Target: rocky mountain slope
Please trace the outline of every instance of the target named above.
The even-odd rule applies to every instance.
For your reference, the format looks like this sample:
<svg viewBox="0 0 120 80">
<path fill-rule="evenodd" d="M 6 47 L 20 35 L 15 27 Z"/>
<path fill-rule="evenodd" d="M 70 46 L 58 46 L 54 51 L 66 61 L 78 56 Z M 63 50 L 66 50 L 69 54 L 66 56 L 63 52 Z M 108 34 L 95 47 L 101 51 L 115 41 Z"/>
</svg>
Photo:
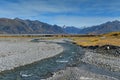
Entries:
<svg viewBox="0 0 120 80">
<path fill-rule="evenodd" d="M 23 20 L 18 18 L 12 19 L 4 18 L 0 18 L 0 33 L 9 34 L 59 34 L 64 33 L 63 29 L 60 27 L 56 25 L 52 25 L 38 21 L 38 20 L 33 21 L 29 20 Z"/>
</svg>

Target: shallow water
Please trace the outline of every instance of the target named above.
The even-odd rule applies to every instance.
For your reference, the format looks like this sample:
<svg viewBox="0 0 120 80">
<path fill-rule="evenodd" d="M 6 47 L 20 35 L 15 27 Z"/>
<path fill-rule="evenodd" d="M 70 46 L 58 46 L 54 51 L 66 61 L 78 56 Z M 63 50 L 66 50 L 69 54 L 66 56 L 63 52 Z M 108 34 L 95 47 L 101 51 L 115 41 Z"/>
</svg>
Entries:
<svg viewBox="0 0 120 80">
<path fill-rule="evenodd" d="M 65 50 L 60 54 L 54 57 L 46 59 L 36 62 L 32 64 L 27 65 L 22 67 L 15 68 L 14 70 L 5 71 L 0 74 L 0 80 L 40 80 L 40 79 L 48 77 L 52 75 L 52 72 L 59 70 L 64 68 L 71 63 L 72 63 L 73 59 L 74 61 L 74 56 L 78 53 L 76 52 L 80 52 L 77 50 L 81 50 L 76 47 L 78 46 L 68 43 L 63 43 L 63 44 L 61 43 L 60 45 L 64 46 Z"/>
<path fill-rule="evenodd" d="M 64 46 L 65 50 L 60 54 L 56 56 L 46 59 L 36 62 L 32 64 L 27 65 L 22 67 L 15 68 L 14 70 L 5 71 L 0 74 L 0 80 L 38 80 L 46 78 L 52 76 L 52 74 L 56 71 L 61 70 L 59 69 L 63 69 L 68 66 L 75 66 L 84 67 L 86 69 L 95 73 L 106 75 L 107 75 L 119 78 L 120 80 L 119 73 L 110 72 L 106 70 L 98 68 L 92 65 L 86 64 L 81 62 L 80 59 L 84 53 L 84 52 L 81 47 L 79 47 L 74 44 L 72 44 L 68 42 L 65 43 L 57 43 L 59 44 L 63 46 Z M 105 73 L 102 73 L 103 72 Z"/>
</svg>

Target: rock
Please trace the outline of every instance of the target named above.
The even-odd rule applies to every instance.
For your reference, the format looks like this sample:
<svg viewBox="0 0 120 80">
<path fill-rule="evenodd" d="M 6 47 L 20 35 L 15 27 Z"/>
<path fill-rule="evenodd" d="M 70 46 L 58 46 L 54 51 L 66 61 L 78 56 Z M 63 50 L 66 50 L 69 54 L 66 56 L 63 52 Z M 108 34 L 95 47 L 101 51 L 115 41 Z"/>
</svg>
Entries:
<svg viewBox="0 0 120 80">
<path fill-rule="evenodd" d="M 119 46 L 107 45 L 103 45 L 105 46 L 101 46 L 95 49 L 96 52 L 98 53 L 110 55 L 116 56 L 120 56 L 120 47 Z"/>
</svg>

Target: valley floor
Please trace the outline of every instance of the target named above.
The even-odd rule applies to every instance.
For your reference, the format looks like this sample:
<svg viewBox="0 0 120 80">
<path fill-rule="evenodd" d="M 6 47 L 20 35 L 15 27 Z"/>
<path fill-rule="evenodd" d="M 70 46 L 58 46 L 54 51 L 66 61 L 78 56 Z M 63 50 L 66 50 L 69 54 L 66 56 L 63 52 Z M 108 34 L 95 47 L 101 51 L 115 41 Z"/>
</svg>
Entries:
<svg viewBox="0 0 120 80">
<path fill-rule="evenodd" d="M 67 66 L 64 70 L 59 70 L 61 71 L 54 72 L 52 76 L 46 79 L 42 79 L 45 80 L 119 80 L 120 78 L 120 55 L 120 47 L 107 45 L 107 46 L 98 46 L 94 49 L 89 49 L 92 47 L 83 48 L 81 49 L 85 51 L 84 53 L 80 59 L 79 63 L 75 63 L 77 64 L 71 66 Z M 51 40 L 53 39 L 47 40 L 34 39 L 26 38 L 0 38 L 0 71 L 8 70 L 13 69 L 16 67 L 22 66 L 28 64 L 30 64 L 34 62 L 39 61 L 45 58 L 51 57 L 56 55 L 59 54 L 64 51 L 63 47 L 55 42 L 64 42 L 65 39 L 57 39 Z M 69 41 L 71 40 L 67 39 L 65 40 Z M 36 41 L 39 40 L 39 42 Z M 92 67 L 89 66 L 92 65 Z M 101 68 L 99 69 L 96 68 Z M 77 60 L 76 62 L 78 62 Z M 94 66 L 96 67 L 93 67 Z"/>
</svg>

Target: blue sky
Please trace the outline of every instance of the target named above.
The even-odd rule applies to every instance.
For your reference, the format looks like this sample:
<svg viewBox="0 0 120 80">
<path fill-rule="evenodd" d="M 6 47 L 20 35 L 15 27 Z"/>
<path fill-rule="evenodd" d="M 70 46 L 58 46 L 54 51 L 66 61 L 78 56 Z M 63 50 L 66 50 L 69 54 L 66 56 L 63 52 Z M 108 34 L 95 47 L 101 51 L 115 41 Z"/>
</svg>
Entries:
<svg viewBox="0 0 120 80">
<path fill-rule="evenodd" d="M 61 26 L 65 25 L 68 26 L 74 26 L 78 27 L 89 26 L 95 25 L 103 23 L 107 21 L 120 20 L 120 0 L 0 0 L 0 17 L 10 18 L 14 18 L 16 17 L 24 19 L 39 20 L 47 23 L 60 25 Z"/>
</svg>

